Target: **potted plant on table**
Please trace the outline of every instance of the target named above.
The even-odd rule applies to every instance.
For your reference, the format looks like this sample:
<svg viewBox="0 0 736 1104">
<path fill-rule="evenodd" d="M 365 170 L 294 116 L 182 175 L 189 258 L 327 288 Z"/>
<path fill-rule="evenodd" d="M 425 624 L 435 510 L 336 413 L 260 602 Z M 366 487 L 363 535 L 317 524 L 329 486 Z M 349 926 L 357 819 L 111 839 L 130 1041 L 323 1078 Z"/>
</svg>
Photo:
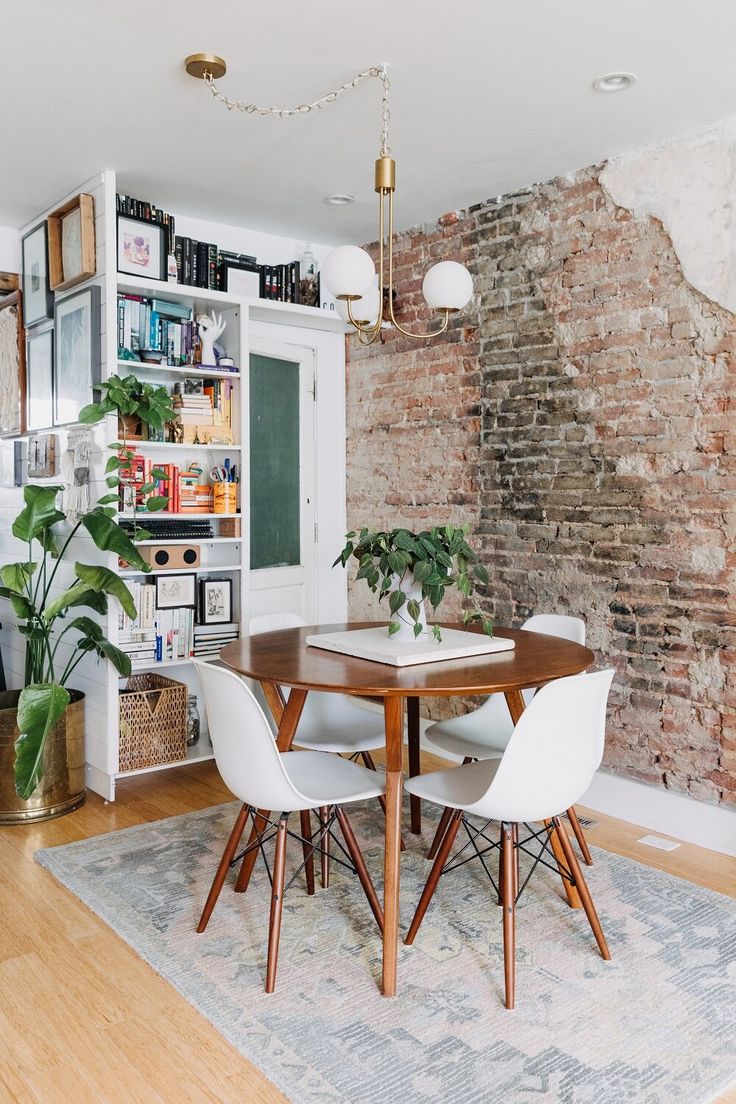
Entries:
<svg viewBox="0 0 736 1104">
<path fill-rule="evenodd" d="M 367 528 L 347 533 L 345 546 L 333 564 L 345 567 L 353 558 L 359 562 L 355 580 L 364 579 L 373 593 L 378 593 L 379 602 L 388 597 L 390 617 L 388 635 L 397 639 L 410 641 L 431 634 L 438 643 L 442 640 L 440 625 L 427 626 L 427 605 L 436 613 L 448 589 L 455 587 L 465 599 L 473 595 L 476 582 L 488 583 L 488 573 L 466 541 L 467 527 L 445 525 L 415 533 L 405 528 L 377 531 Z M 493 636 L 493 622 L 484 614 L 477 609 L 464 611 L 464 623 L 480 622 L 486 635 Z"/>
<path fill-rule="evenodd" d="M 0 694 L 0 822 L 8 823 L 49 818 L 74 809 L 84 801 L 84 694 L 69 687 L 76 667 L 89 652 L 111 663 L 121 676 L 127 677 L 131 670 L 130 658 L 107 639 L 93 614 L 106 615 L 110 599 L 118 602 L 132 619 L 137 614 L 132 596 L 120 575 L 104 566 L 74 561 L 73 580 L 59 593 L 59 569 L 75 538 L 85 530 L 99 550 L 116 554 L 138 571 L 150 572 L 131 538 L 116 521 L 118 498 L 126 480 L 121 474 L 123 445 L 119 441 L 108 465 L 108 493 L 72 523 L 56 505 L 62 486 L 25 485 L 24 506 L 12 525 L 12 534 L 27 546 L 24 559 L 0 567 L 0 597 L 7 599 L 20 622 L 19 629 L 25 641 L 24 689 Z M 154 495 L 143 505 L 148 511 L 165 508 L 169 498 Z M 116 390 L 108 386 L 100 415 L 121 409 L 109 398 Z"/>
</svg>

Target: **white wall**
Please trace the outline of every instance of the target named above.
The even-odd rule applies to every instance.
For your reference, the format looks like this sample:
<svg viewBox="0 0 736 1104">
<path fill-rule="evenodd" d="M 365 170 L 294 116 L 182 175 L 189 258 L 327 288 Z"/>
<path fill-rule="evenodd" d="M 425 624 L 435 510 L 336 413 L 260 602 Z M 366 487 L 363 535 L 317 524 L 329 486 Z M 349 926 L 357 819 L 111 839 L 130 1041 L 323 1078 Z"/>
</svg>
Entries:
<svg viewBox="0 0 736 1104">
<path fill-rule="evenodd" d="M 20 235 L 19 231 L 11 228 L 0 226 L 0 271 L 19 273 L 21 265 L 20 260 Z"/>
</svg>

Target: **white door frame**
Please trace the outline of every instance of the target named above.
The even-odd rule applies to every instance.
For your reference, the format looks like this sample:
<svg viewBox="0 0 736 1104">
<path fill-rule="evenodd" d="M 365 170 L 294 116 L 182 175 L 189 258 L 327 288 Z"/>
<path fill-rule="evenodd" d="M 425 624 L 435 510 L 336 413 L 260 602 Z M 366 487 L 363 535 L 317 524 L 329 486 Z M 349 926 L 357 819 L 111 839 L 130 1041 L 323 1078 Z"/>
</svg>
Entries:
<svg viewBox="0 0 736 1104">
<path fill-rule="evenodd" d="M 331 623 L 347 620 L 347 573 L 338 568 L 332 569 L 332 563 L 343 545 L 346 526 L 345 348 L 343 335 L 287 325 L 253 321 L 250 328 L 249 351 L 300 361 L 307 350 L 313 359 L 314 416 L 314 485 L 312 526 L 313 580 L 310 597 L 311 615 L 316 623 Z"/>
</svg>

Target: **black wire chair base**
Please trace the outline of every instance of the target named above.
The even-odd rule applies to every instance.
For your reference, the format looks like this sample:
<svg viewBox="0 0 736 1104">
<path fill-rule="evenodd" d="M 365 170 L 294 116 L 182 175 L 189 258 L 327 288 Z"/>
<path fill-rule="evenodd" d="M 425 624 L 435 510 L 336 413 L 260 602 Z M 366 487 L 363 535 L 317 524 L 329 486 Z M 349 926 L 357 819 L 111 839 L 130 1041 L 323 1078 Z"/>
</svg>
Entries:
<svg viewBox="0 0 736 1104">
<path fill-rule="evenodd" d="M 284 887 L 284 895 L 304 870 L 308 862 L 314 858 L 315 853 L 328 856 L 331 860 L 348 869 L 353 874 L 357 876 L 358 872 L 347 850 L 333 830 L 337 817 L 336 806 L 330 806 L 328 817 L 308 839 L 288 828 L 288 821 L 291 814 L 285 813 L 275 821 L 262 817 L 266 826 L 262 832 L 256 832 L 256 839 L 234 857 L 229 864 L 231 868 L 240 863 L 247 854 L 257 848 L 261 851 L 270 884 L 273 885 L 272 873 L 265 851 L 265 845 L 276 836 L 280 819 L 287 821 L 287 835 L 308 848 L 301 863 Z M 345 856 L 345 860 L 323 845 L 328 837 Z M 251 806 L 249 813 L 255 832 L 256 820 L 255 811 Z M 272 830 L 266 834 L 268 829 Z"/>
<path fill-rule="evenodd" d="M 576 882 L 573 874 L 556 856 L 551 847 L 550 840 L 554 825 L 544 825 L 536 831 L 529 823 L 523 822 L 523 826 L 529 834 L 523 839 L 514 841 L 514 848 L 533 859 L 532 864 L 514 899 L 514 904 L 518 903 L 538 865 L 542 865 L 553 872 L 562 876 L 571 886 L 575 886 Z M 501 841 L 492 839 L 486 834 L 489 826 L 497 822 L 489 820 L 477 828 L 464 813 L 460 821 L 468 837 L 467 841 L 454 855 L 449 858 L 442 870 L 441 875 L 447 874 L 478 858 L 500 901 L 501 891 L 485 858 L 491 852 L 500 850 Z M 535 854 L 528 846 L 533 841 L 541 843 L 540 851 Z M 472 853 L 463 859 L 459 858 L 472 846 Z M 546 854 L 551 858 L 554 865 L 542 858 Z M 486 846 L 478 846 L 479 837 Z M 501 824 L 501 833 L 505 825 Z"/>
</svg>

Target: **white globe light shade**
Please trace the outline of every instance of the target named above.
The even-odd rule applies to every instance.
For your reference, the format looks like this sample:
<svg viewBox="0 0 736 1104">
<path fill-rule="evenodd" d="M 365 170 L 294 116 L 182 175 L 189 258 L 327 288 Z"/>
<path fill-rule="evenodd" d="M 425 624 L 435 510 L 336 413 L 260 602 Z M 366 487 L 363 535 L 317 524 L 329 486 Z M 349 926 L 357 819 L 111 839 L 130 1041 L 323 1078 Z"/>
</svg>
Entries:
<svg viewBox="0 0 736 1104">
<path fill-rule="evenodd" d="M 350 312 L 354 321 L 364 325 L 374 326 L 377 321 L 380 307 L 380 295 L 376 281 L 360 298 L 350 301 Z M 336 300 L 337 311 L 344 322 L 350 323 L 348 311 L 348 300 Z"/>
<path fill-rule="evenodd" d="M 435 309 L 461 310 L 468 303 L 473 293 L 473 285 L 472 278 L 467 268 L 455 261 L 443 261 L 432 266 L 425 275 L 422 287 L 424 298 L 429 306 Z"/>
<path fill-rule="evenodd" d="M 348 296 L 361 296 L 374 282 L 376 275 L 374 262 L 366 251 L 356 246 L 347 245 L 336 248 L 326 257 L 322 267 L 322 279 L 328 291 L 337 298 Z"/>
</svg>

